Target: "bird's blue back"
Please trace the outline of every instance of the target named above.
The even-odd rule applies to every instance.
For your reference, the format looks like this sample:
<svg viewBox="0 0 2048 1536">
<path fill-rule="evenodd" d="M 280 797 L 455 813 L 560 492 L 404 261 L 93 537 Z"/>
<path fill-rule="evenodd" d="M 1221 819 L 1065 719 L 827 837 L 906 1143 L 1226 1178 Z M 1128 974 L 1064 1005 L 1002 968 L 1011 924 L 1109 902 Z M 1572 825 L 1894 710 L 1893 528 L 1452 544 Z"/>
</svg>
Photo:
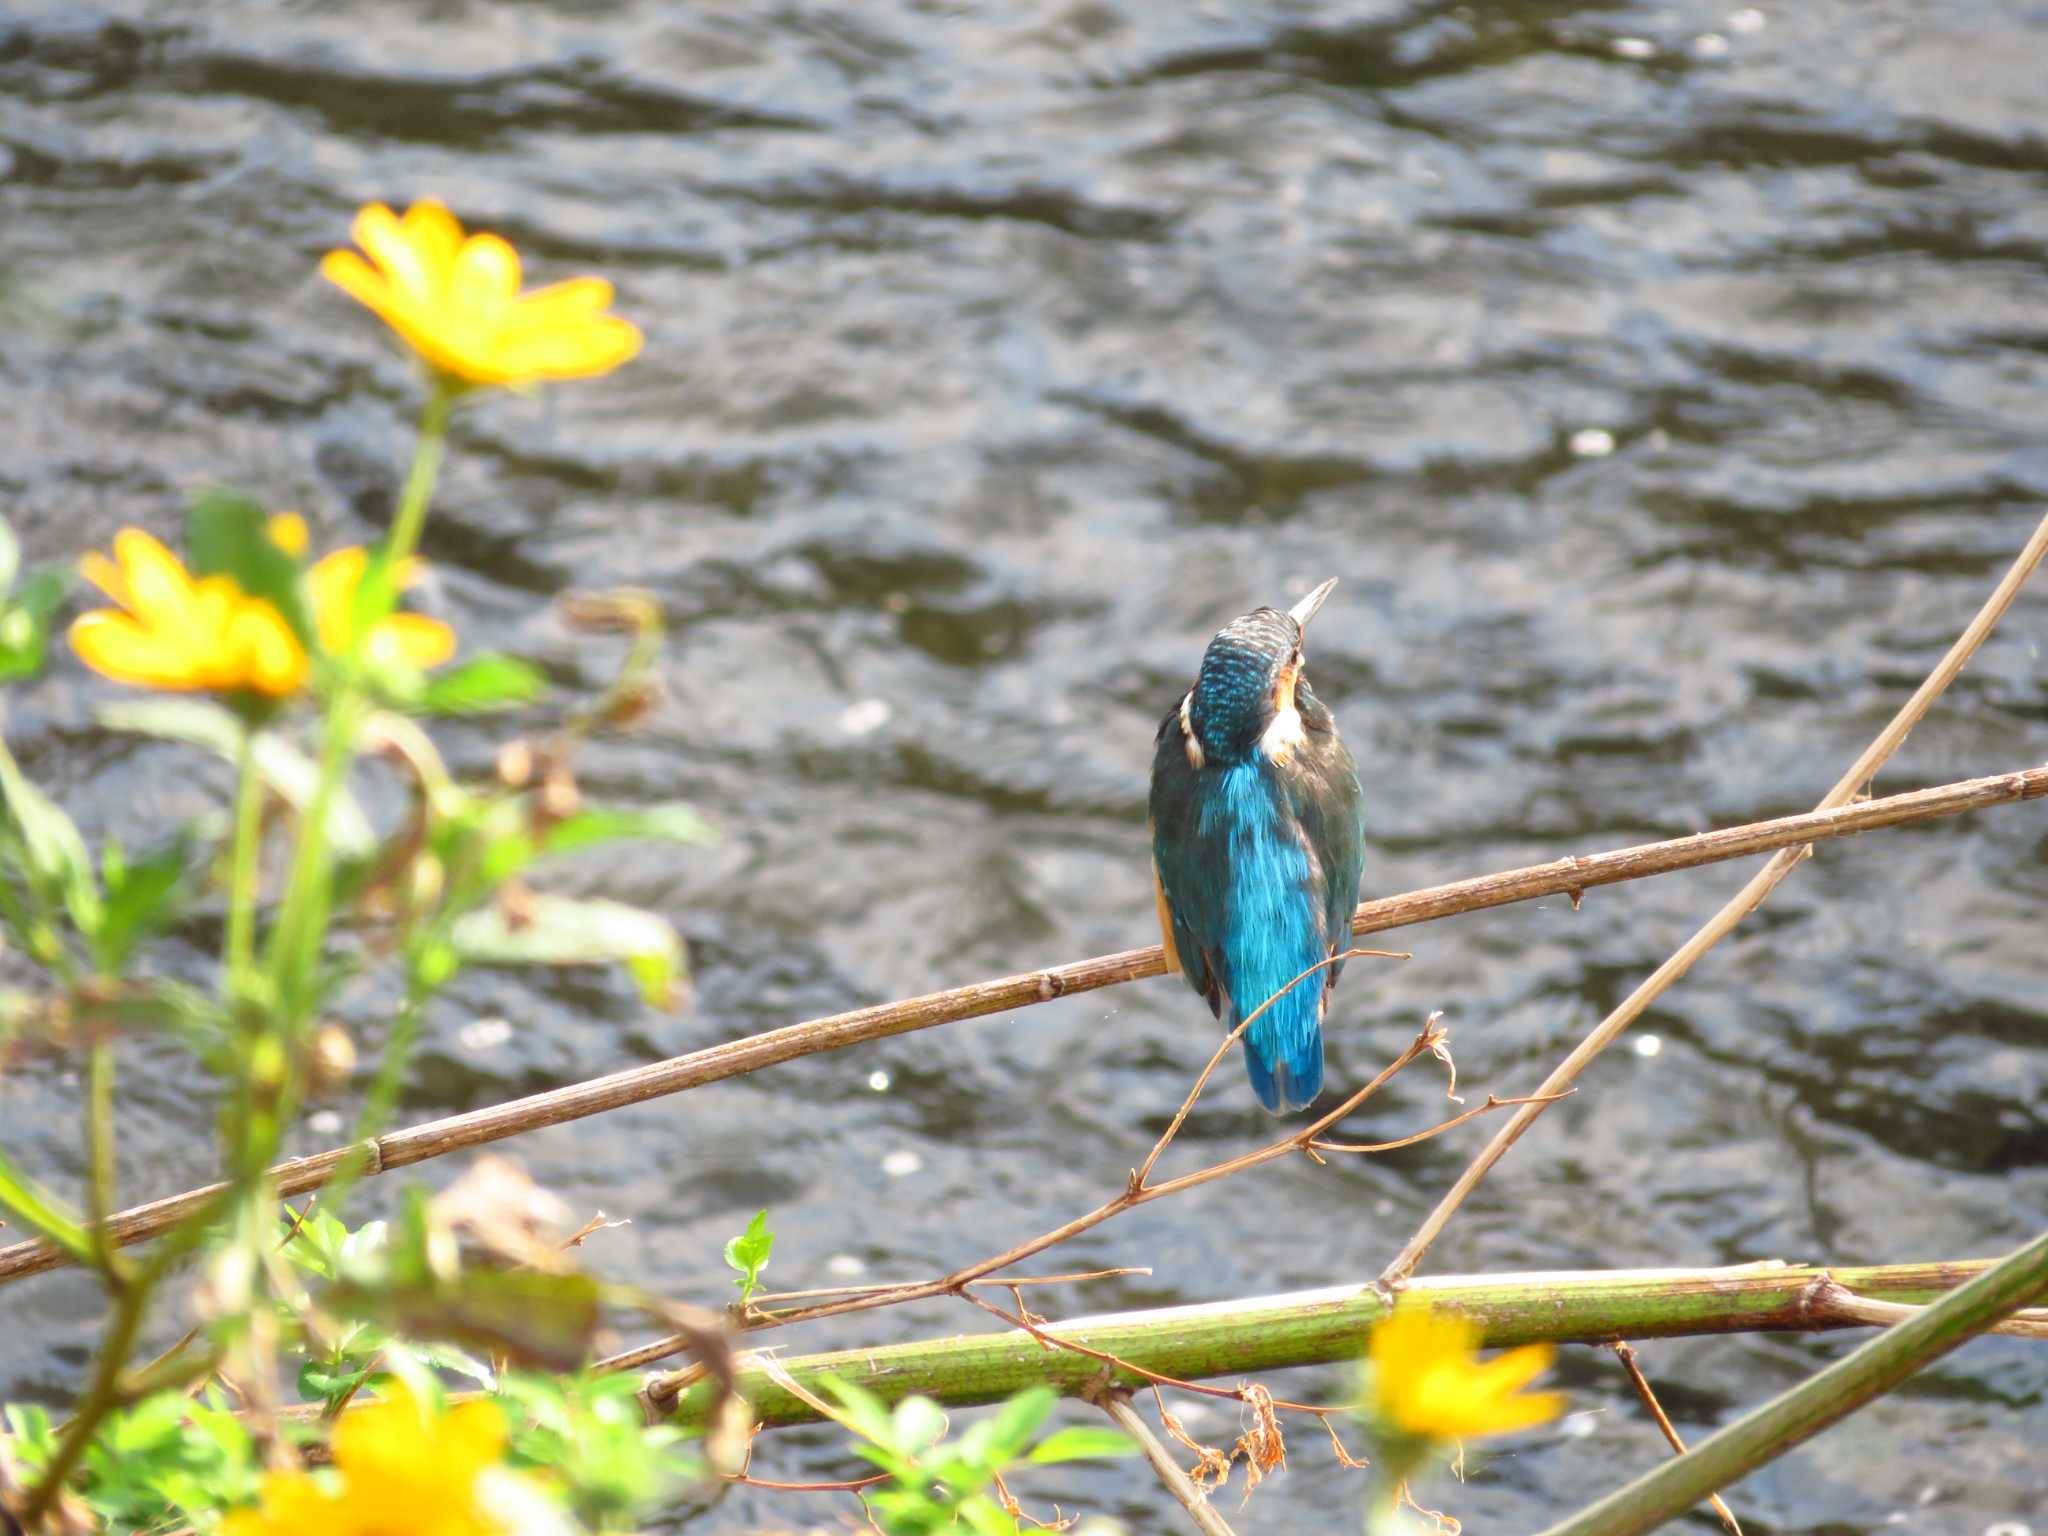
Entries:
<svg viewBox="0 0 2048 1536">
<path fill-rule="evenodd" d="M 1287 761 L 1276 764 L 1259 752 L 1235 763 L 1195 765 L 1188 759 L 1178 714 L 1170 714 L 1160 730 L 1151 798 L 1155 863 L 1169 936 L 1184 976 L 1230 1028 L 1345 943 L 1363 865 L 1362 800 L 1354 766 L 1327 712 L 1304 684 L 1298 697 L 1307 737 Z M 1320 1026 L 1324 997 L 1339 967 L 1332 966 L 1281 996 L 1247 1030 L 1245 1058 L 1255 1093 L 1269 1111 L 1306 1107 L 1321 1089 L 1324 1060 Z"/>
</svg>

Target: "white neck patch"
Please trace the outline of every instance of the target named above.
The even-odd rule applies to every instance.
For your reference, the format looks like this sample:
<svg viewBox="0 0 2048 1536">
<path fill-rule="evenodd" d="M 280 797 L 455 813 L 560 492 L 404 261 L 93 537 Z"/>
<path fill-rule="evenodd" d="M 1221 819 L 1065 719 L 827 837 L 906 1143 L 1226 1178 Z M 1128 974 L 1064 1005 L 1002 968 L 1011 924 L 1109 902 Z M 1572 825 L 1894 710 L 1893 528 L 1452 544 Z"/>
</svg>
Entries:
<svg viewBox="0 0 2048 1536">
<path fill-rule="evenodd" d="M 1299 709 L 1291 703 L 1284 709 L 1279 711 L 1260 738 L 1259 749 L 1268 760 L 1276 764 L 1285 764 L 1307 740 Z"/>
<path fill-rule="evenodd" d="M 1192 688 L 1184 697 L 1178 713 L 1184 740 L 1184 748 L 1190 767 L 1199 771 L 1205 764 L 1205 754 L 1192 726 L 1191 718 Z"/>
</svg>

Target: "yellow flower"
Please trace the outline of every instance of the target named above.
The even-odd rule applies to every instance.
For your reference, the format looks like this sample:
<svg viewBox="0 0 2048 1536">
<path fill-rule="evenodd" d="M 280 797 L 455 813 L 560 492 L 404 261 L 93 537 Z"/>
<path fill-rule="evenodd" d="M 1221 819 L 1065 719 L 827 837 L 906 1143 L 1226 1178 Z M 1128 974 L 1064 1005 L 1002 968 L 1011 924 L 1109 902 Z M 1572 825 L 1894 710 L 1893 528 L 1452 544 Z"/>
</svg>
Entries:
<svg viewBox="0 0 2048 1536">
<path fill-rule="evenodd" d="M 499 1466 L 505 1442 L 504 1419 L 495 1404 L 476 1400 L 438 1414 L 395 1382 L 382 1400 L 343 1413 L 331 1437 L 336 1476 L 326 1483 L 305 1472 L 271 1473 L 263 1479 L 260 1507 L 232 1512 L 222 1521 L 221 1536 L 513 1536 L 540 1528 L 539 1517 L 552 1508 L 537 1499 L 517 1497 L 529 1489 L 529 1481 Z"/>
<path fill-rule="evenodd" d="M 306 572 L 307 591 L 320 646 L 330 656 L 347 652 L 354 638 L 352 627 L 354 597 L 370 562 L 367 551 L 360 546 L 348 546 L 326 555 Z M 383 617 L 371 627 L 366 648 L 368 659 L 383 666 L 398 662 L 420 670 L 437 666 L 448 660 L 457 648 L 457 636 L 446 623 L 421 615 L 400 612 Z M 295 559 L 302 557 L 310 542 L 304 518 L 296 512 L 281 512 L 270 517 L 266 530 L 273 543 Z M 425 565 L 415 558 L 403 561 L 398 568 L 398 585 L 401 590 L 416 583 Z"/>
<path fill-rule="evenodd" d="M 253 691 L 279 698 L 301 688 L 310 672 L 307 655 L 276 607 L 247 593 L 228 575 L 194 578 L 174 554 L 144 530 L 127 527 L 116 536 L 113 559 L 94 551 L 81 560 L 81 572 L 119 606 L 87 612 L 68 631 L 72 647 L 88 667 L 114 680 L 172 691 Z"/>
<path fill-rule="evenodd" d="M 1506 1434 L 1550 1421 L 1564 1411 L 1565 1397 L 1558 1392 L 1524 1393 L 1520 1390 L 1550 1366 L 1555 1347 L 1542 1343 L 1511 1349 L 1482 1364 L 1474 1354 L 1483 1329 L 1463 1316 L 1412 1305 L 1399 1307 L 1373 1327 L 1368 1350 L 1373 1379 L 1368 1405 L 1386 1431 L 1418 1439 L 1463 1440 Z"/>
<path fill-rule="evenodd" d="M 383 204 L 365 205 L 353 221 L 352 236 L 362 251 L 332 250 L 321 260 L 320 273 L 382 317 L 427 364 L 449 379 L 471 385 L 503 385 L 602 375 L 633 357 L 642 348 L 641 332 L 629 322 L 605 312 L 613 299 L 612 284 L 595 276 L 574 278 L 522 295 L 520 257 L 504 239 L 486 232 L 465 236 L 460 223 L 437 201 L 415 202 L 401 219 Z"/>
</svg>

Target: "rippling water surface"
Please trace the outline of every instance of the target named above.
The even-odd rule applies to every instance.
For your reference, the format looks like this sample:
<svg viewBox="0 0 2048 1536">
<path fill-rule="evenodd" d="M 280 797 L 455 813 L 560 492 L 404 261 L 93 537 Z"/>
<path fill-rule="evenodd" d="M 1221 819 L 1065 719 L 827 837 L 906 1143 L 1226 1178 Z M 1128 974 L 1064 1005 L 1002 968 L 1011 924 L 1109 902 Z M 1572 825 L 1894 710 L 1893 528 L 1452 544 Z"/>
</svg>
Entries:
<svg viewBox="0 0 2048 1536">
<path fill-rule="evenodd" d="M 662 703 L 643 732 L 588 754 L 593 795 L 694 800 L 724 828 L 712 851 L 635 850 L 578 878 L 669 913 L 691 939 L 700 987 L 694 1012 L 652 1017 L 610 976 L 467 977 L 434 1015 L 404 1118 L 416 1121 L 859 1004 L 1151 940 L 1143 803 L 1152 729 L 1222 620 L 1340 575 L 1309 650 L 1369 788 L 1373 892 L 1810 806 L 1970 616 L 2048 499 L 2048 9 L 2007 3 L 1519 4 L 491 4 L 39 6 L 0 19 L 0 489 L 34 556 L 62 556 L 130 521 L 172 532 L 186 488 L 216 476 L 309 511 L 329 538 L 373 538 L 387 521 L 418 395 L 405 363 L 312 270 L 362 199 L 435 195 L 529 251 L 543 274 L 610 273 L 651 344 L 618 376 L 469 412 L 428 539 L 436 606 L 473 642 L 542 658 L 572 701 L 599 688 L 615 658 L 567 631 L 550 598 L 627 581 L 655 592 L 674 626 Z M 1612 1052 L 1491 1178 L 1432 1255 L 1434 1271 L 1978 1256 L 2008 1250 L 2048 1216 L 2043 815 L 2025 806 L 1828 847 L 1641 1026 L 1663 1049 Z M 1055 1224 L 1118 1186 L 1211 1048 L 1213 1025 L 1178 983 L 1151 982 L 839 1053 L 525 1139 L 517 1151 L 575 1205 L 633 1218 L 593 1255 L 617 1273 L 708 1298 L 725 1290 L 720 1243 L 766 1204 L 783 1284 L 930 1273 Z M 1442 1008 L 1467 1086 L 1522 1092 L 1743 878 L 1723 868 L 1413 930 L 1414 960 L 1348 976 L 1334 1026 L 1334 1076 L 1357 1080 Z M 1750 1532 L 1980 1531 L 2048 1510 L 2048 1355 L 1985 1340 L 1736 1491 Z M 1154 1275 L 1084 1286 L 1067 1312 L 1261 1293 L 1373 1274 L 1477 1146 L 1480 1127 L 1384 1159 L 1277 1166 L 1142 1209 L 1063 1250 L 1068 1267 L 1150 1264 Z M 95 687 L 69 662 L 10 705 L 9 740 L 95 832 L 143 841 L 220 790 L 188 757 L 94 729 Z M 1477 1533 L 1533 1528 L 1665 1454 L 1604 1354 L 1572 1351 L 1560 1368 L 1582 1417 L 1505 1450 L 1440 1498 Z M 2048 758 L 2047 592 L 2025 599 L 1879 784 L 1892 790 Z M 1696 1436 L 1844 1351 L 1850 1340 L 1745 1336 L 1646 1348 L 1681 1430 Z M 209 1106 L 183 1058 L 143 1048 L 127 1076 L 124 1196 L 168 1193 L 202 1174 Z M 75 1383 L 100 1307 L 77 1277 L 43 1277 L 7 1294 L 0 1395 L 58 1399 Z M 1360 1488 L 1307 1431 L 1240 1529 L 1343 1529 Z M 74 1173 L 75 1076 L 49 1061 L 0 1081 L 0 1120 L 37 1166 Z M 1125 1468 L 1034 1478 L 1032 1495 L 1168 1528 L 1157 1490 Z M 1273 1131 L 1233 1074 L 1181 1138 L 1188 1158 L 1230 1155 Z M 978 1327 L 945 1307 L 853 1318 L 783 1342 L 793 1350 Z M 765 1443 L 776 1476 L 843 1476 L 836 1434 Z M 1396 1135 L 1442 1108 L 1419 1073 L 1356 1127 Z M 704 1526 L 838 1517 L 785 1496 L 730 1502 Z M 363 992 L 345 1006 L 372 1036 L 389 998 Z M 480 770 L 492 736 L 464 730 L 450 751 Z M 1329 1370 L 1288 1382 L 1310 1397 L 1344 1389 Z"/>
</svg>

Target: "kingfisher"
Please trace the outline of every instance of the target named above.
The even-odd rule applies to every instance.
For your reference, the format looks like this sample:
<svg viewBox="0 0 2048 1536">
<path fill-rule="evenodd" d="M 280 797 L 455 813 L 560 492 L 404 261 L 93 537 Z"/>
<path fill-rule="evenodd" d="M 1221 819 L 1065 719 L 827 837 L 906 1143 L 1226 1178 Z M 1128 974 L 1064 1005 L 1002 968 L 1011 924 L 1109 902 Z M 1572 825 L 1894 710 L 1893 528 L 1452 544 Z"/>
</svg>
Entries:
<svg viewBox="0 0 2048 1536">
<path fill-rule="evenodd" d="M 1295 978 L 1347 946 L 1364 860 L 1363 798 L 1355 764 L 1327 707 L 1315 696 L 1304 673 L 1303 632 L 1338 582 L 1333 577 L 1285 612 L 1264 606 L 1231 621 L 1210 640 L 1193 684 L 1158 727 L 1149 801 L 1155 892 L 1167 961 L 1232 1029 Z M 1338 962 L 1283 995 L 1245 1031 L 1245 1059 L 1253 1090 L 1266 1110 L 1281 1113 L 1308 1107 L 1321 1090 L 1324 1068 L 1321 1023 L 1342 964 Z"/>
</svg>

